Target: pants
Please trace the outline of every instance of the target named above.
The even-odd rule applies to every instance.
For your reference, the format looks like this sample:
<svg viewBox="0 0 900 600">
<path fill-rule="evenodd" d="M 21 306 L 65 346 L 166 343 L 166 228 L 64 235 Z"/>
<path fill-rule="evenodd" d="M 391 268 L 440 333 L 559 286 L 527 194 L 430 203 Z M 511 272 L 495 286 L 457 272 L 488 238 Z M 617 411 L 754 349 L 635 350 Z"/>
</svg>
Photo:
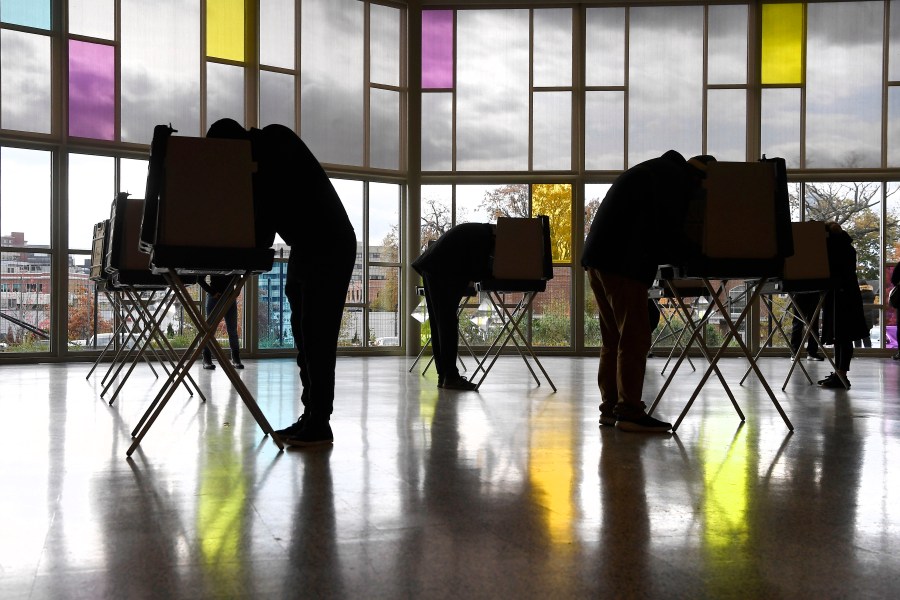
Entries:
<svg viewBox="0 0 900 600">
<path fill-rule="evenodd" d="M 599 308 L 599 319 L 602 342 L 598 375 L 598 384 L 601 396 L 600 412 L 606 414 L 616 412 L 623 414 L 644 413 L 641 401 L 647 355 L 651 345 L 651 332 L 648 317 L 647 299 L 648 287 L 641 282 L 615 274 L 588 269 L 589 280 Z"/>
<path fill-rule="evenodd" d="M 431 331 L 431 341 L 435 366 L 440 380 L 459 378 L 459 372 L 456 364 L 459 344 L 458 333 L 458 308 L 469 282 L 449 281 L 440 275 L 425 273 L 422 274 Z"/>
<path fill-rule="evenodd" d="M 834 345 L 835 359 L 835 368 L 840 371 L 849 371 L 850 364 L 854 351 L 852 342 L 841 342 L 835 341 Z"/>
<path fill-rule="evenodd" d="M 356 258 L 356 236 L 351 232 L 349 236 L 333 241 L 328 261 L 312 261 L 300 251 L 292 251 L 288 263 L 285 290 L 291 309 L 291 325 L 297 351 L 297 360 L 302 385 L 301 400 L 305 412 L 315 419 L 327 421 L 333 410 L 337 348 L 346 297 Z"/>
<path fill-rule="evenodd" d="M 809 318 L 815 310 L 819 299 L 819 295 L 815 293 L 797 293 L 792 296 L 792 301 L 803 314 L 805 319 Z M 803 336 L 804 324 L 796 315 L 796 311 L 792 310 L 794 317 L 792 323 L 790 344 L 792 349 L 792 353 L 795 354 L 800 350 L 800 344 Z M 818 353 L 818 345 L 814 338 L 810 335 L 807 341 L 807 354 L 813 355 Z M 818 316 L 812 324 L 812 330 L 818 334 L 819 326 Z"/>
<path fill-rule="evenodd" d="M 226 327 L 232 359 L 236 361 L 240 359 L 239 347 L 240 343 L 237 328 L 237 303 L 233 302 L 228 308 L 224 316 L 224 320 Z M 207 294 L 206 299 L 206 313 L 207 317 L 212 314 L 220 297 L 212 294 Z M 209 346 L 205 346 L 202 353 L 204 362 L 211 362 L 211 350 Z"/>
</svg>

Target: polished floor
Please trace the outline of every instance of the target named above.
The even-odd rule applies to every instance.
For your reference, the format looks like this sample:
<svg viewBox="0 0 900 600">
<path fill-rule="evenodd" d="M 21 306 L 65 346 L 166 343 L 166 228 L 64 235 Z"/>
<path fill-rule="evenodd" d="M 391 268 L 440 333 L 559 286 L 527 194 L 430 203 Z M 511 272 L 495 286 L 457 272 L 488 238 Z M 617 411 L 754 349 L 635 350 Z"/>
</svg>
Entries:
<svg viewBox="0 0 900 600">
<path fill-rule="evenodd" d="M 597 426 L 596 358 L 545 358 L 543 362 L 559 391 L 534 384 L 518 357 L 503 357 L 478 393 L 437 390 L 433 374 L 407 373 L 411 358 L 340 358 L 333 448 L 280 451 L 260 430 L 220 369 L 192 373 L 209 400 L 204 403 L 180 389 L 131 458 L 125 458 L 131 432 L 161 384 L 146 365 L 136 369 L 111 407 L 101 396 L 103 367 L 86 379 L 90 364 L 0 366 L 0 595 L 1 599 L 371 598 L 897 598 L 900 571 L 900 362 L 877 358 L 854 360 L 849 391 L 819 389 L 795 375 L 781 392 L 788 359 L 767 357 L 760 365 L 796 430 L 791 434 L 755 377 L 738 386 L 746 361 L 728 358 L 720 364 L 747 421 L 742 424 L 717 379 L 708 383 L 675 434 L 631 434 Z M 296 418 L 298 377 L 291 359 L 249 361 L 241 375 L 276 428 Z M 700 376 L 683 367 L 656 411 L 674 422 Z M 661 387 L 663 359 L 649 361 L 647 397 Z M 827 366 L 813 363 L 812 375 L 826 376 Z"/>
</svg>

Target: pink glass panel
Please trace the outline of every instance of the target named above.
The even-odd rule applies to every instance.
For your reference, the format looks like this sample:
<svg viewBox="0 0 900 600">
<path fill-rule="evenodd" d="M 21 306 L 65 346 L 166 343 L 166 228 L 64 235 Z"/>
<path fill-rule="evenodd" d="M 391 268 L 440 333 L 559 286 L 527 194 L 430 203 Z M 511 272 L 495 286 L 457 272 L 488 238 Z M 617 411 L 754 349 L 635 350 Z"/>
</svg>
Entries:
<svg viewBox="0 0 900 600">
<path fill-rule="evenodd" d="M 105 45 L 69 40 L 69 135 L 96 139 L 113 140 L 115 133 L 115 110 L 114 47 Z"/>
<path fill-rule="evenodd" d="M 447 88 L 453 88 L 453 21 L 454 13 L 450 10 L 427 10 L 422 12 L 422 89 Z"/>
</svg>

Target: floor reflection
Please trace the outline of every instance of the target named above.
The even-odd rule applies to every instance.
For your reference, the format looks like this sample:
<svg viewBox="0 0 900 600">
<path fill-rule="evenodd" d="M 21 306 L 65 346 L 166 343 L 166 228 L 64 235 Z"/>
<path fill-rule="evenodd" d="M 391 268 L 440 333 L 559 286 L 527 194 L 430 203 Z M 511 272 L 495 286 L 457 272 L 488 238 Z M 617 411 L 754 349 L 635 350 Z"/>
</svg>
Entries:
<svg viewBox="0 0 900 600">
<path fill-rule="evenodd" d="M 796 427 L 789 433 L 758 381 L 731 386 L 748 420 L 742 424 L 717 381 L 704 390 L 674 435 L 633 435 L 597 425 L 596 360 L 552 357 L 543 360 L 560 391 L 535 386 L 517 356 L 499 361 L 478 394 L 437 390 L 434 378 L 406 372 L 412 358 L 349 358 L 339 360 L 334 447 L 280 452 L 262 433 L 222 372 L 196 371 L 207 402 L 178 392 L 130 459 L 125 458 L 131 431 L 163 383 L 144 364 L 135 370 L 112 408 L 99 395 L 101 370 L 86 378 L 90 364 L 4 366 L 0 384 L 0 598 L 166 598 L 673 597 L 887 597 L 900 577 L 900 486 L 894 458 L 900 454 L 900 363 L 891 360 L 855 359 L 852 390 L 822 390 L 796 379 L 779 399 Z M 270 421 L 281 425 L 297 418 L 297 372 L 293 360 L 249 361 L 241 375 Z M 679 373 L 657 410 L 665 418 L 680 410 L 700 374 Z M 785 359 L 763 359 L 760 366 L 773 381 L 789 368 Z M 729 382 L 741 379 L 744 362 L 726 359 L 719 365 Z M 658 390 L 663 359 L 653 359 L 645 385 Z"/>
</svg>

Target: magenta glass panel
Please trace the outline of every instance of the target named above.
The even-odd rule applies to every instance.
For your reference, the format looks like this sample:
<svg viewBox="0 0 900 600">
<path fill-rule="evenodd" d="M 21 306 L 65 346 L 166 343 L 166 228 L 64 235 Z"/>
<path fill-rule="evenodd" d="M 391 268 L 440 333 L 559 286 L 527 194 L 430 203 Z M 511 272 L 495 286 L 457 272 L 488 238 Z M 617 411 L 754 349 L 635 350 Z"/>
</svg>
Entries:
<svg viewBox="0 0 900 600">
<path fill-rule="evenodd" d="M 69 45 L 69 135 L 96 139 L 113 140 L 115 133 L 114 121 L 115 117 L 115 59 L 113 46 L 70 40 Z"/>
<path fill-rule="evenodd" d="M 422 89 L 447 88 L 453 88 L 453 20 L 454 12 L 450 10 L 427 10 L 422 12 Z"/>
</svg>

